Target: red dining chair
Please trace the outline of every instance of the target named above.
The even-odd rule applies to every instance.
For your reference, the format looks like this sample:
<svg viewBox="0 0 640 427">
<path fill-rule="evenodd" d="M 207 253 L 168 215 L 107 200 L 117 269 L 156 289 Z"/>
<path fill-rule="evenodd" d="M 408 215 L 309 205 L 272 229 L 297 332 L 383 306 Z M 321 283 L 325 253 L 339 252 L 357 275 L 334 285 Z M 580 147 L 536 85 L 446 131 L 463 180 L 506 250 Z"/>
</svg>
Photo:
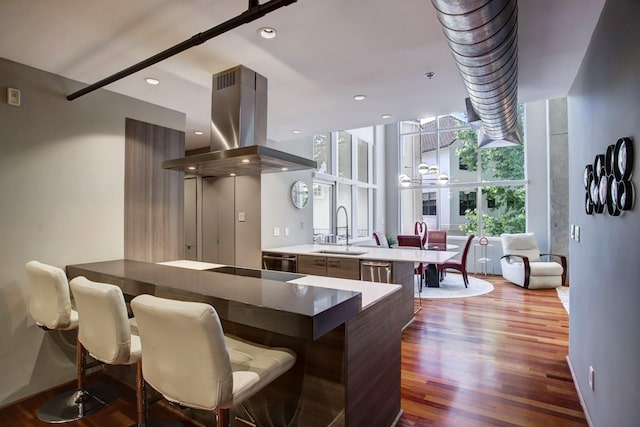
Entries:
<svg viewBox="0 0 640 427">
<path fill-rule="evenodd" d="M 426 243 L 427 239 L 428 228 L 426 223 L 423 221 L 416 221 L 415 225 L 414 226 L 414 234 L 420 236 L 421 240 L 422 247 L 424 247 Z"/>
<path fill-rule="evenodd" d="M 468 286 L 468 276 L 466 266 L 466 261 L 469 249 L 472 241 L 475 236 L 473 234 L 469 235 L 462 254 L 460 261 L 454 260 L 450 260 L 444 263 L 437 266 L 438 271 L 439 275 L 447 269 L 453 269 L 458 271 L 462 273 L 464 283 L 466 289 Z"/>
<path fill-rule="evenodd" d="M 427 232 L 427 241 L 426 248 L 430 250 L 446 250 L 447 246 L 446 247 L 447 239 L 447 232 L 442 230 L 436 230 Z"/>
<path fill-rule="evenodd" d="M 380 246 L 384 248 L 389 248 L 389 244 L 385 234 L 381 232 L 374 232 L 373 235 L 374 239 L 376 242 L 377 246 Z"/>
</svg>

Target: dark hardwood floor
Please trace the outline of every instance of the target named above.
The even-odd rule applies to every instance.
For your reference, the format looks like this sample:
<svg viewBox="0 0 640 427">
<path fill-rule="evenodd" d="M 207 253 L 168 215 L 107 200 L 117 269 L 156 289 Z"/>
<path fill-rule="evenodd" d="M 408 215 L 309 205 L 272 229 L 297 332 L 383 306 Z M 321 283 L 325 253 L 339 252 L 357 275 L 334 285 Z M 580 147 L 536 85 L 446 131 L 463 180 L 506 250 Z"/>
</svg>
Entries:
<svg viewBox="0 0 640 427">
<path fill-rule="evenodd" d="M 398 427 L 421 426 L 458 427 L 489 426 L 583 426 L 587 425 L 565 358 L 568 352 L 568 317 L 554 290 L 529 291 L 507 283 L 501 277 L 487 276 L 496 289 L 488 294 L 472 298 L 423 300 L 423 309 L 417 314 L 416 319 L 402 334 L 402 401 L 403 415 L 398 423 Z M 136 416 L 134 391 L 121 386 L 122 394 L 115 404 L 87 418 L 69 425 L 81 427 L 125 427 L 133 424 Z M 0 410 L 0 427 L 47 426 L 35 418 L 36 409 L 55 393 L 45 392 Z M 177 417 L 170 409 L 154 403 L 150 411 L 151 418 Z M 88 381 L 105 380 L 97 376 Z M 200 425 L 186 422 L 187 427 Z"/>
<path fill-rule="evenodd" d="M 461 426 L 583 426 L 587 424 L 567 363 L 569 318 L 554 289 L 546 290 L 527 290 L 510 284 L 499 276 L 488 276 L 488 280 L 494 285 L 494 292 L 473 298 L 423 300 L 423 309 L 417 314 L 416 319 L 403 333 L 402 346 L 402 406 L 404 414 L 397 426 L 420 426 L 456 427 Z"/>
</svg>

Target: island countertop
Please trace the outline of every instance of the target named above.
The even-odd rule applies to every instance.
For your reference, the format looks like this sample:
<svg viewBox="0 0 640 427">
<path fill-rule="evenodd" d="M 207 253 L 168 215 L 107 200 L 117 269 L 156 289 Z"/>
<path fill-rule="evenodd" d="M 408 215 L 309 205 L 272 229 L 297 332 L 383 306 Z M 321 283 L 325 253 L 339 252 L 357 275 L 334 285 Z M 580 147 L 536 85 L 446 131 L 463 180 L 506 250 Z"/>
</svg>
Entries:
<svg viewBox="0 0 640 427">
<path fill-rule="evenodd" d="M 309 339 L 316 339 L 359 313 L 364 308 L 390 293 L 395 292 L 399 287 L 339 279 L 329 279 L 320 277 L 292 275 L 292 281 L 287 282 L 215 272 L 216 264 L 209 265 L 187 262 L 178 267 L 175 262 L 164 265 L 128 260 L 109 261 L 67 266 L 68 279 L 78 276 L 84 276 L 91 280 L 115 284 L 121 287 L 126 296 L 134 296 L 144 293 L 167 297 L 203 301 L 213 304 L 222 319 L 292 336 Z M 367 294 L 366 301 L 362 295 Z"/>
<path fill-rule="evenodd" d="M 387 248 L 363 246 L 351 246 L 347 249 L 344 245 L 332 245 L 307 244 L 300 245 L 263 249 L 264 252 L 333 257 L 340 257 L 374 261 L 388 261 L 411 262 L 433 264 L 441 264 L 458 254 L 458 252 L 433 250 L 421 250 L 417 248 Z"/>
</svg>

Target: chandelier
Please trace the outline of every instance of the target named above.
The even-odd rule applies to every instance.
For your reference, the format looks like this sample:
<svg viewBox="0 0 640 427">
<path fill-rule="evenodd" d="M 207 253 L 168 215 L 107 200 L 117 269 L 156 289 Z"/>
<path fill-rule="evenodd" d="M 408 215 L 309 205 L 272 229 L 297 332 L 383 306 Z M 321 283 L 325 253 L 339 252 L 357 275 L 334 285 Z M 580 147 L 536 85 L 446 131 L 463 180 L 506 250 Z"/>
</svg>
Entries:
<svg viewBox="0 0 640 427">
<path fill-rule="evenodd" d="M 406 187 L 413 185 L 444 185 L 448 183 L 449 179 L 448 175 L 439 173 L 440 171 L 437 165 L 430 166 L 424 163 L 420 163 L 417 168 L 419 175 L 418 177 L 411 177 L 406 174 L 401 174 L 399 177 L 399 182 L 401 186 Z"/>
</svg>

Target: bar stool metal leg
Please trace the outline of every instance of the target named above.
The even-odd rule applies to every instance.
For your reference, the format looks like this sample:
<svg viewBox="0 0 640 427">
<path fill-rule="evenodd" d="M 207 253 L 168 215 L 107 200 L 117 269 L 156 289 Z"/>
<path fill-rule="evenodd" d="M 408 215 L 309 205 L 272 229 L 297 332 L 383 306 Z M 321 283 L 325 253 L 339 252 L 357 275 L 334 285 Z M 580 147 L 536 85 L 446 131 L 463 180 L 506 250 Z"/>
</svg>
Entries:
<svg viewBox="0 0 640 427">
<path fill-rule="evenodd" d="M 86 351 L 79 341 L 77 343 L 77 388 L 74 390 L 70 390 L 52 398 L 39 408 L 37 415 L 39 420 L 48 423 L 64 423 L 80 419 L 94 413 L 113 402 L 118 397 L 119 393 L 117 386 L 110 384 L 92 384 L 85 387 L 86 359 Z"/>
<path fill-rule="evenodd" d="M 148 404 L 146 383 L 143 377 L 141 360 L 136 363 L 136 389 L 137 423 L 128 427 L 184 427 L 184 424 L 177 420 L 167 419 L 155 419 L 149 420 L 147 419 L 148 411 Z"/>
</svg>

